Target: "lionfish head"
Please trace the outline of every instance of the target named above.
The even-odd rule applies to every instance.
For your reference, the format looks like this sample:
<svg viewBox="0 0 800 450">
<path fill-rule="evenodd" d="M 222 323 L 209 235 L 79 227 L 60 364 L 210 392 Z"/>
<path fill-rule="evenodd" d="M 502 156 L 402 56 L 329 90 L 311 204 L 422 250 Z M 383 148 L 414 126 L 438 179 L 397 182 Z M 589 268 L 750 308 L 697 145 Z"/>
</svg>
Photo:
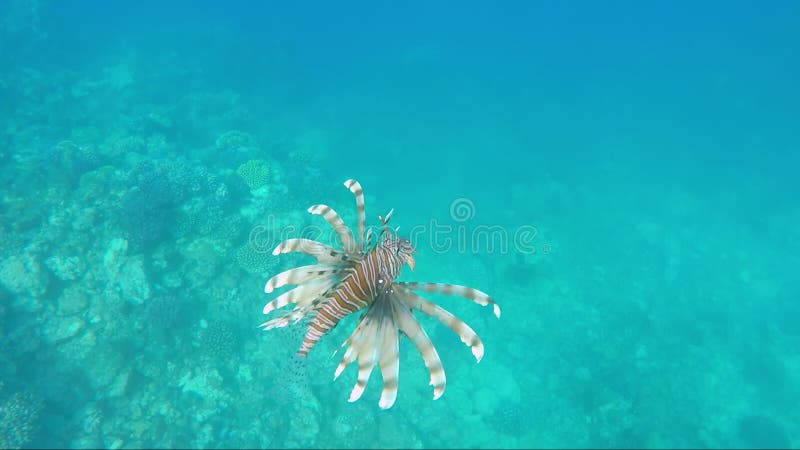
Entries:
<svg viewBox="0 0 800 450">
<path fill-rule="evenodd" d="M 384 247 L 392 251 L 413 270 L 415 269 L 415 261 L 412 255 L 416 252 L 410 240 L 405 238 L 389 238 L 384 241 Z"/>
</svg>

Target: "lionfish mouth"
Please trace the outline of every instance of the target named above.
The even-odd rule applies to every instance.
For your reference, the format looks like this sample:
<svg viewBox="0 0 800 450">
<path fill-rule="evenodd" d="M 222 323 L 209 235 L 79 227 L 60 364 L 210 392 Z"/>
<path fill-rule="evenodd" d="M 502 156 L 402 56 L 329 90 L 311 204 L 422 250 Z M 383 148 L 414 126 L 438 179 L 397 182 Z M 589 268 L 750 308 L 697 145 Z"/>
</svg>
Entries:
<svg viewBox="0 0 800 450">
<path fill-rule="evenodd" d="M 415 269 L 415 264 L 416 266 L 415 259 L 414 260 L 413 256 L 409 255 L 408 257 L 407 255 L 406 261 L 408 265 L 412 271 Z"/>
<path fill-rule="evenodd" d="M 384 217 L 378 216 L 384 230 L 373 245 L 370 232 L 365 238 L 365 206 L 362 186 L 352 178 L 343 183 L 355 196 L 358 219 L 356 237 L 335 211 L 327 205 L 313 205 L 308 211 L 324 218 L 337 234 L 340 249 L 315 240 L 300 238 L 283 241 L 274 249 L 273 254 L 300 252 L 314 257 L 317 263 L 287 270 L 270 278 L 265 285 L 266 294 L 284 286 L 295 285 L 264 305 L 264 315 L 293 303 L 293 309 L 262 324 L 265 330 L 297 323 L 307 316 L 311 319 L 298 353 L 304 357 L 322 336 L 346 316 L 364 310 L 352 334 L 341 346 L 347 348 L 336 370 L 334 380 L 352 362 L 358 361 L 358 378 L 349 398 L 351 402 L 361 398 L 374 367 L 379 367 L 384 382 L 379 402 L 381 408 L 390 408 L 396 401 L 399 367 L 399 341 L 401 333 L 410 339 L 421 355 L 429 371 L 434 400 L 443 394 L 446 382 L 445 374 L 438 352 L 412 312 L 417 311 L 434 318 L 458 335 L 463 343 L 470 347 L 478 363 L 484 354 L 483 343 L 471 327 L 446 310 L 413 292 L 418 291 L 463 297 L 481 306 L 491 306 L 496 317 L 500 318 L 500 308 L 492 298 L 484 292 L 464 286 L 441 283 L 400 282 L 395 280 L 405 262 L 413 271 L 416 265 L 410 244 L 402 254 L 395 250 L 388 224 L 392 211 Z"/>
</svg>

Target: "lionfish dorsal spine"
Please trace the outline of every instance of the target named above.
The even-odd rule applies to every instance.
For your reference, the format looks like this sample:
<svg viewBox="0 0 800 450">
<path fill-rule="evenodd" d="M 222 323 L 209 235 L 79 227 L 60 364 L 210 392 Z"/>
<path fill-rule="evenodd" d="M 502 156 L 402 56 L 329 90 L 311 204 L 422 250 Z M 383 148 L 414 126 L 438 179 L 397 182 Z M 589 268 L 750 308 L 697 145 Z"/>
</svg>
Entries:
<svg viewBox="0 0 800 450">
<path fill-rule="evenodd" d="M 363 250 L 365 227 L 366 219 L 364 195 L 363 190 L 359 182 L 353 179 L 349 179 L 343 184 L 353 193 L 356 202 L 357 222 L 357 243 Z"/>
<path fill-rule="evenodd" d="M 340 243 L 345 252 L 355 255 L 358 254 L 358 249 L 350 230 L 344 223 L 340 216 L 334 209 L 327 205 L 321 204 L 316 205 L 312 205 L 308 210 L 309 213 L 322 216 L 334 230 L 338 237 Z"/>
</svg>

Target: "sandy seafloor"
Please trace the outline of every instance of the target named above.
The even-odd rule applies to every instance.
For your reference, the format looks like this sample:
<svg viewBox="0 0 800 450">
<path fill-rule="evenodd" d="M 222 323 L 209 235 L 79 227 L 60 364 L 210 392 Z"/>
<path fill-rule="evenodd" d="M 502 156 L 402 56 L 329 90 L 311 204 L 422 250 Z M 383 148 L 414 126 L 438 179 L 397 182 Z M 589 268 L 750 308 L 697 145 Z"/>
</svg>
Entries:
<svg viewBox="0 0 800 450">
<path fill-rule="evenodd" d="M 800 208 L 797 177 L 800 119 L 800 24 L 797 3 L 579 2 L 439 5 L 389 2 L 337 4 L 260 2 L 188 3 L 4 0 L 0 7 L 0 447 L 268 447 L 787 447 L 800 445 Z M 304 333 L 300 326 L 263 332 L 264 283 L 271 275 L 310 259 L 269 253 L 278 235 L 308 236 L 325 222 L 305 212 L 312 203 L 331 204 L 353 226 L 355 202 L 341 183 L 355 177 L 365 187 L 369 224 L 392 208 L 401 235 L 415 229 L 417 269 L 403 271 L 399 279 L 465 284 L 490 293 L 504 311 L 499 321 L 488 309 L 454 297 L 428 296 L 472 326 L 486 345 L 480 364 L 445 326 L 418 314 L 440 354 L 448 378 L 445 394 L 434 402 L 424 363 L 408 340 L 402 341 L 399 398 L 391 410 L 379 410 L 380 375 L 377 370 L 359 402 L 346 402 L 358 370 L 351 367 L 333 383 L 337 358 L 331 356 L 357 323 L 351 316 L 321 340 L 306 360 L 293 356 Z M 479 238 L 490 229 L 493 244 Z"/>
</svg>

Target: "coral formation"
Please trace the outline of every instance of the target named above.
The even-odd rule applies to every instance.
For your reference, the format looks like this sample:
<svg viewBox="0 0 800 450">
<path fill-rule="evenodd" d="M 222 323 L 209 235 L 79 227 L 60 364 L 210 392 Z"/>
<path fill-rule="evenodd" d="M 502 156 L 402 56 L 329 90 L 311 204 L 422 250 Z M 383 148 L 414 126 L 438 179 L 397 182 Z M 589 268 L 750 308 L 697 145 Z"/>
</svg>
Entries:
<svg viewBox="0 0 800 450">
<path fill-rule="evenodd" d="M 85 260 L 78 255 L 65 256 L 55 255 L 45 259 L 45 264 L 53 273 L 56 278 L 62 281 L 70 281 L 78 279 L 85 272 Z"/>
<path fill-rule="evenodd" d="M 38 429 L 39 423 L 39 416 L 43 406 L 42 401 L 31 394 L 15 393 L 8 398 L 0 403 L 0 448 L 7 449 L 23 448 L 31 441 Z"/>
<path fill-rule="evenodd" d="M 103 162 L 103 156 L 93 145 L 80 145 L 70 140 L 63 140 L 48 148 L 40 154 L 40 164 L 45 169 L 44 172 L 50 181 L 60 181 L 71 185 L 75 185 L 83 174 L 91 171 L 99 167 Z"/>
<path fill-rule="evenodd" d="M 234 352 L 235 346 L 235 335 L 231 326 L 224 322 L 212 322 L 202 333 L 200 344 L 203 351 L 217 361 L 224 361 L 229 359 Z"/>
<path fill-rule="evenodd" d="M 231 151 L 243 147 L 252 147 L 256 145 L 253 138 L 250 134 L 235 130 L 231 130 L 219 135 L 215 141 L 215 146 L 217 150 L 225 152 Z"/>
<path fill-rule="evenodd" d="M 4 259 L 0 264 L 0 283 L 7 289 L 13 293 L 28 295 L 35 297 L 41 296 L 47 290 L 47 279 L 42 272 L 40 264 L 32 254 L 27 253 L 22 255 L 11 255 Z"/>
<path fill-rule="evenodd" d="M 237 173 L 245 182 L 251 190 L 255 190 L 264 186 L 269 182 L 270 176 L 270 166 L 267 161 L 259 159 L 250 160 L 240 165 L 237 169 Z"/>
<path fill-rule="evenodd" d="M 148 247 L 166 239 L 170 230 L 173 213 L 170 202 L 162 199 L 154 201 L 142 190 L 136 189 L 129 192 L 123 200 L 120 214 L 123 226 L 132 242 L 140 247 Z"/>
<path fill-rule="evenodd" d="M 144 317 L 148 326 L 160 330 L 169 330 L 178 325 L 182 310 L 182 304 L 174 295 L 158 295 L 151 298 L 145 302 L 144 311 Z"/>
<path fill-rule="evenodd" d="M 248 243 L 238 247 L 236 254 L 236 260 L 241 268 L 252 274 L 260 274 L 270 271 L 277 263 L 274 257 L 268 252 L 254 247 L 252 244 Z"/>
</svg>

